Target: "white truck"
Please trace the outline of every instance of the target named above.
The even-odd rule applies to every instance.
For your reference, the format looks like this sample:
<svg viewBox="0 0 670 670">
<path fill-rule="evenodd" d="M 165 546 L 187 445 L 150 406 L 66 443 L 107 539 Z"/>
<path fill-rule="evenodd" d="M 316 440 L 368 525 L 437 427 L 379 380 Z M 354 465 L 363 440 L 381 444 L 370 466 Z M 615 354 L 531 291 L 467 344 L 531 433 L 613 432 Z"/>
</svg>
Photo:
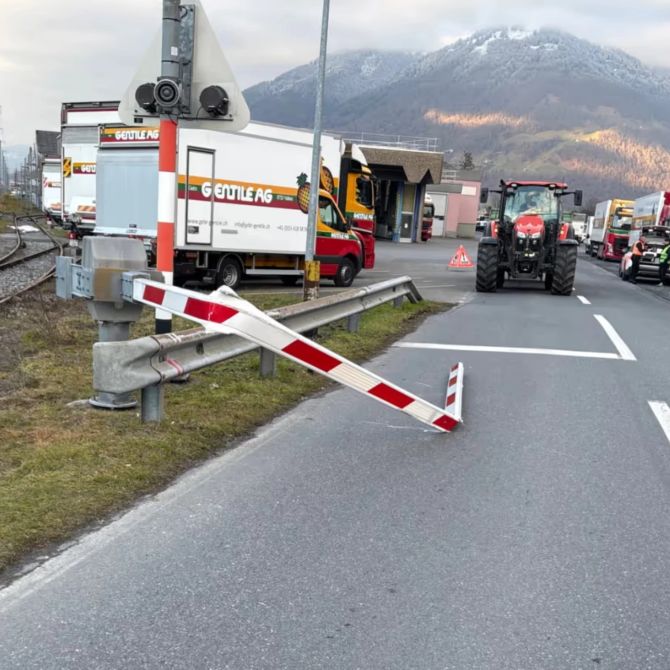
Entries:
<svg viewBox="0 0 670 670">
<path fill-rule="evenodd" d="M 573 213 L 572 218 L 572 224 L 574 232 L 575 239 L 581 244 L 585 240 L 587 233 L 587 215 L 583 213 Z"/>
<path fill-rule="evenodd" d="M 118 112 L 118 102 L 76 102 L 62 104 L 61 115 L 62 173 L 62 196 L 63 222 L 66 227 L 74 226 L 82 233 L 91 232 L 95 225 L 96 217 L 96 162 L 99 140 L 99 125 L 106 123 L 120 123 Z"/>
<path fill-rule="evenodd" d="M 666 227 L 670 226 L 670 192 L 662 191 L 643 196 L 634 201 L 633 210 L 633 230 L 638 231 L 645 227 Z"/>
<path fill-rule="evenodd" d="M 54 222 L 59 223 L 62 221 L 61 186 L 61 161 L 57 159 L 45 159 L 42 164 L 42 174 L 41 205 L 43 212 Z"/>
<path fill-rule="evenodd" d="M 276 275 L 286 284 L 296 283 L 302 274 L 306 244 L 309 177 L 312 153 L 312 135 L 308 131 L 253 123 L 240 133 L 185 129 L 179 131 L 177 222 L 174 243 L 175 279 L 180 282 L 190 278 L 218 285 L 238 286 L 244 276 Z M 374 191 L 370 171 L 362 154 L 354 148 L 345 154 L 345 143 L 335 136 L 324 135 L 322 139 L 322 160 L 320 206 L 315 257 L 321 261 L 321 276 L 334 280 L 337 285 L 348 287 L 361 269 L 374 267 Z M 99 170 L 97 178 L 98 221 L 95 234 L 122 234 L 155 240 L 157 212 L 157 150 L 149 146 L 128 150 L 132 143 L 117 142 L 117 152 L 101 140 L 98 156 Z M 342 207 L 348 213 L 345 219 L 336 202 L 336 193 L 346 197 Z M 101 138 L 114 129 L 102 127 Z"/>
</svg>

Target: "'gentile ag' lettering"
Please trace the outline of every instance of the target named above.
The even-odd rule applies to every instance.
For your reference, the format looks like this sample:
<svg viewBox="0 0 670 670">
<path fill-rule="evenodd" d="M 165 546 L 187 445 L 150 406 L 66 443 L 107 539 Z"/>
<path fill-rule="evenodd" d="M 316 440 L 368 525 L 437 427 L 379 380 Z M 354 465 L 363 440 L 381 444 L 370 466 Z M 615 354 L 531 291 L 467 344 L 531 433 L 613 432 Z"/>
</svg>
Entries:
<svg viewBox="0 0 670 670">
<path fill-rule="evenodd" d="M 239 185 L 220 183 L 216 183 L 213 187 L 211 182 L 204 182 L 201 187 L 201 193 L 206 198 L 210 198 L 213 191 L 215 200 L 254 203 L 259 203 L 271 204 L 273 200 L 273 194 L 272 189 L 255 188 L 251 186 L 247 187 Z"/>
<path fill-rule="evenodd" d="M 114 136 L 116 141 L 158 141 L 160 136 L 159 129 L 155 128 L 149 129 L 129 129 L 117 130 Z"/>
</svg>

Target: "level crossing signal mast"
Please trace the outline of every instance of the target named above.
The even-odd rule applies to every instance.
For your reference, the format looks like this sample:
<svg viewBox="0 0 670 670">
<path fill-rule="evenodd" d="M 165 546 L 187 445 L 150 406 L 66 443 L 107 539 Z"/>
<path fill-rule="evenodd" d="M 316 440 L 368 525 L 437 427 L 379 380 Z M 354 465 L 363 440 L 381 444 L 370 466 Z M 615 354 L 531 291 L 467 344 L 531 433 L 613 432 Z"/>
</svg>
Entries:
<svg viewBox="0 0 670 670">
<path fill-rule="evenodd" d="M 157 118 L 165 114 L 179 121 L 180 126 L 230 131 L 240 131 L 251 121 L 248 107 L 211 25 L 198 0 L 169 0 L 164 3 L 163 30 L 156 35 L 126 91 L 119 106 L 119 112 L 122 122 L 131 126 L 154 125 Z"/>
<path fill-rule="evenodd" d="M 250 121 L 250 112 L 214 32 L 198 0 L 163 0 L 162 32 L 156 36 L 120 103 L 119 114 L 122 122 L 129 126 L 150 124 L 155 126 L 155 118 L 160 117 L 157 246 L 157 270 L 162 271 L 166 284 L 172 284 L 174 272 L 174 235 L 177 201 L 177 126 L 202 129 L 233 131 L 242 130 Z M 171 332 L 171 313 L 158 309 L 156 313 L 156 334 Z"/>
</svg>

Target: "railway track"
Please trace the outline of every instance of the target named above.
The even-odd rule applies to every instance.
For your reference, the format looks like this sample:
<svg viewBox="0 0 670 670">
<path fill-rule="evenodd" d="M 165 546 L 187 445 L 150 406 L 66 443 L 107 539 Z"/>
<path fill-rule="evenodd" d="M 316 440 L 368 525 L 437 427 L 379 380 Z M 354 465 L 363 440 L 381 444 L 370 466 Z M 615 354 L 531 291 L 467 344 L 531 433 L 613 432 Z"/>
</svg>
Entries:
<svg viewBox="0 0 670 670">
<path fill-rule="evenodd" d="M 15 237 L 3 240 L 5 244 L 0 247 L 0 304 L 5 303 L 22 294 L 38 286 L 49 279 L 55 271 L 55 257 L 63 253 L 63 244 L 48 233 L 33 216 L 17 216 L 13 218 Z M 33 231 L 21 231 L 21 226 L 30 225 Z"/>
</svg>

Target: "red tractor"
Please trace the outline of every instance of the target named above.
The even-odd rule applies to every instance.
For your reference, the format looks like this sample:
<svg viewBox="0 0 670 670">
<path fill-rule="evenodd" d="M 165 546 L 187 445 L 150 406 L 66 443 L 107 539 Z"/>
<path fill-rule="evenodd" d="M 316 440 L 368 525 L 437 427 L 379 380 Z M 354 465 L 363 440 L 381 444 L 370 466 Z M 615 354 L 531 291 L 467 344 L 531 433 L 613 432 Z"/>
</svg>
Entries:
<svg viewBox="0 0 670 670">
<path fill-rule="evenodd" d="M 500 220 L 487 223 L 478 247 L 476 286 L 477 292 L 494 292 L 503 286 L 506 279 L 538 279 L 544 281 L 545 288 L 555 295 L 568 295 L 572 293 L 576 267 L 578 243 L 575 239 L 572 224 L 561 222 L 561 199 L 567 195 L 573 195 L 575 207 L 582 206 L 582 191 L 569 192 L 565 183 L 532 181 L 503 181 L 496 193 L 500 194 Z M 482 189 L 482 203 L 487 202 L 489 189 Z"/>
</svg>

